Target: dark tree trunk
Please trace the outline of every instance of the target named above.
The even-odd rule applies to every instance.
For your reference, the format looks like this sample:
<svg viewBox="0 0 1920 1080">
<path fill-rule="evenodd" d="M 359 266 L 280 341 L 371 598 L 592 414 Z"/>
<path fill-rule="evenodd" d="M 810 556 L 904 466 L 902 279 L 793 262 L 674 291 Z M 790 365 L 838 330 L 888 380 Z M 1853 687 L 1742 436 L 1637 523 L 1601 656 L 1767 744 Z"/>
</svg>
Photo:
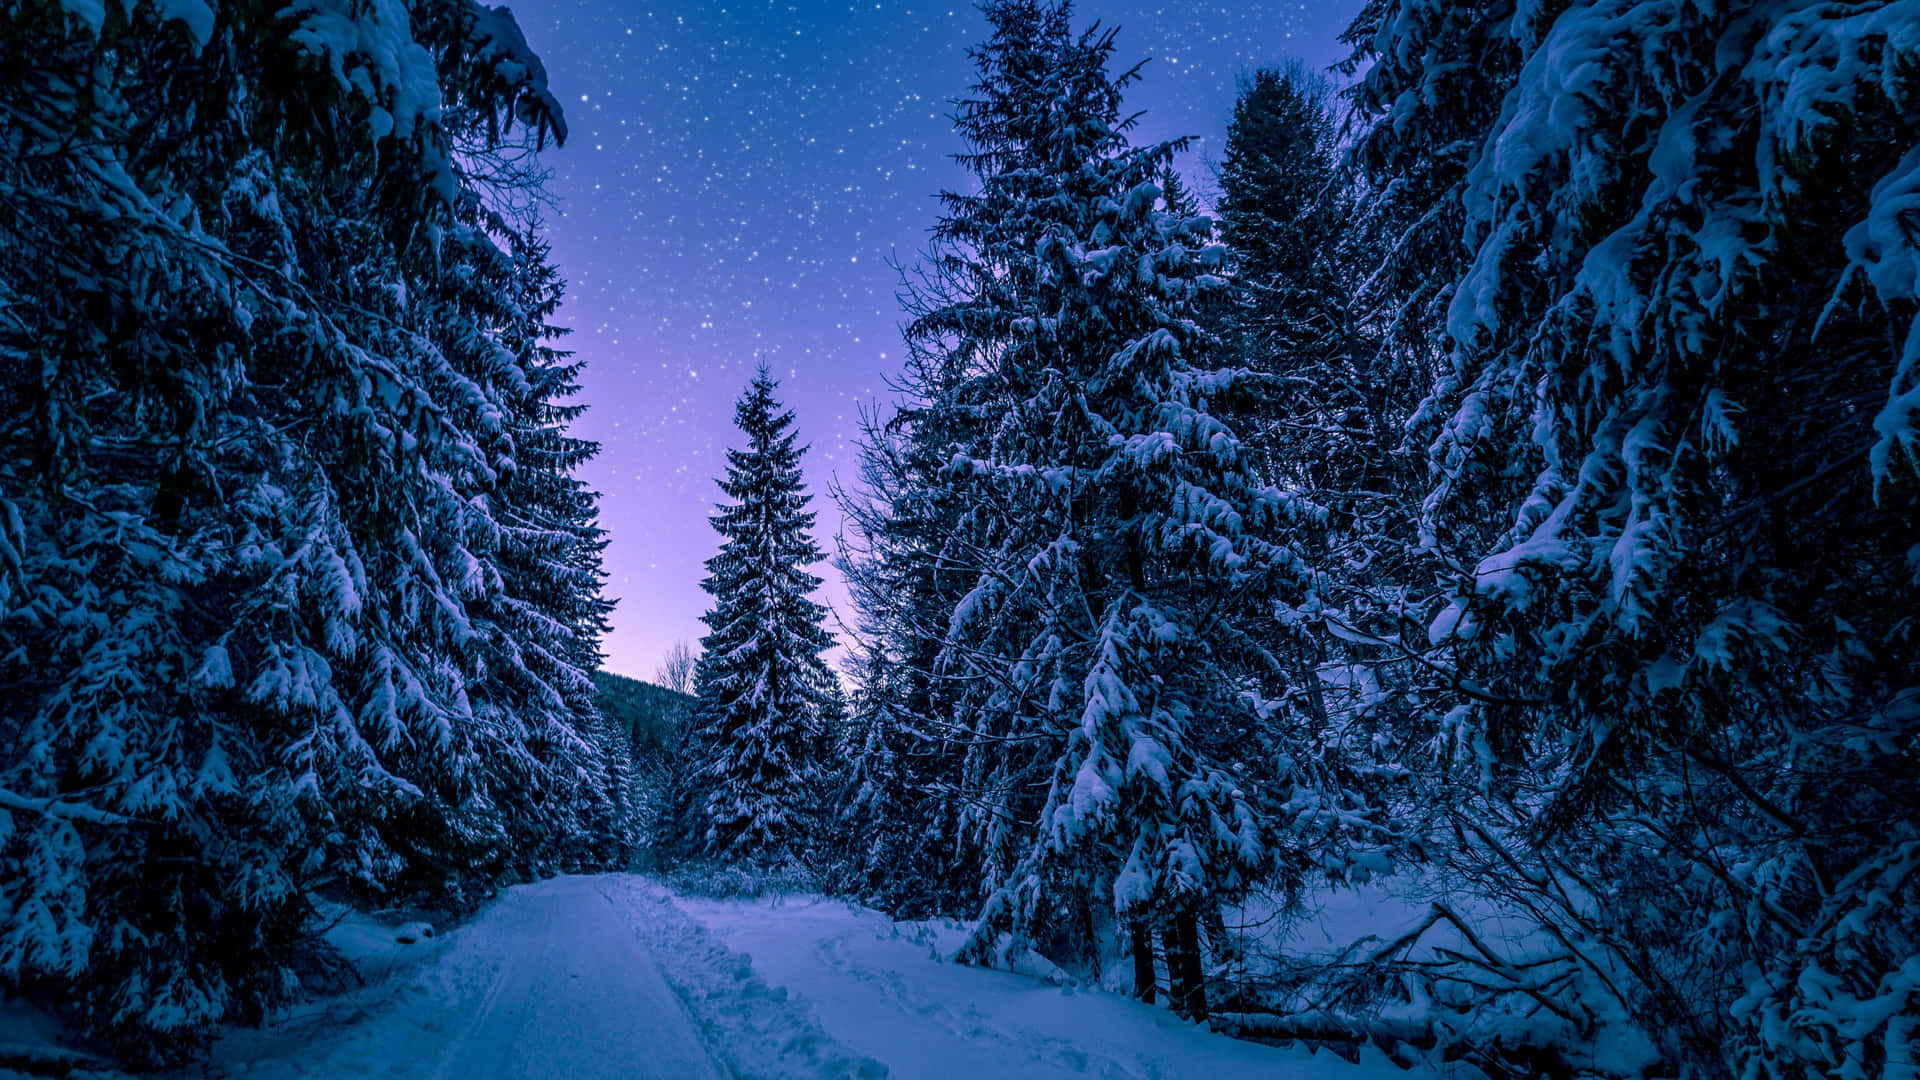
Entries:
<svg viewBox="0 0 1920 1080">
<path fill-rule="evenodd" d="M 1133 958 L 1135 995 L 1139 1000 L 1148 1003 L 1154 1002 L 1156 993 L 1156 978 L 1151 937 L 1147 924 L 1143 921 L 1135 920 L 1129 923 Z"/>
<path fill-rule="evenodd" d="M 1222 910 L 1218 904 L 1208 904 L 1203 917 L 1204 942 L 1206 949 L 1217 962 L 1232 963 L 1239 959 L 1235 942 L 1227 930 Z"/>
<path fill-rule="evenodd" d="M 1081 893 L 1076 906 L 1086 943 L 1088 973 L 1093 984 L 1099 985 L 1104 974 L 1104 966 L 1102 954 L 1102 944 L 1106 939 L 1106 931 L 1096 907 L 1086 893 Z"/>
<path fill-rule="evenodd" d="M 1183 911 L 1176 914 L 1165 935 L 1167 949 L 1171 1005 L 1177 1014 L 1192 1020 L 1205 1021 L 1207 1017 L 1203 968 L 1196 915 L 1189 911 Z"/>
<path fill-rule="evenodd" d="M 1165 953 L 1169 987 L 1168 999 L 1171 1008 L 1178 1015 L 1185 1016 L 1184 1005 L 1189 990 L 1183 982 L 1185 970 L 1182 960 L 1178 932 L 1174 924 L 1162 928 L 1162 942 Z"/>
</svg>

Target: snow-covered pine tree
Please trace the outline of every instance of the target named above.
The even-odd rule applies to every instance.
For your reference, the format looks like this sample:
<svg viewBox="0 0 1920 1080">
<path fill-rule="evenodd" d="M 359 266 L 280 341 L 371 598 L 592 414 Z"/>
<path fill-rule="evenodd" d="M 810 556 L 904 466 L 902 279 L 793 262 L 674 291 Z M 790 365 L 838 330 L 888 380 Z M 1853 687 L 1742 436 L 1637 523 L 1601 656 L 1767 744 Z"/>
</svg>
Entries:
<svg viewBox="0 0 1920 1080">
<path fill-rule="evenodd" d="M 80 1029 L 147 1056 L 168 1057 L 224 1018 L 252 1018 L 293 992 L 309 889 L 329 883 L 376 895 L 414 888 L 461 895 L 488 887 L 555 834 L 528 793 L 575 799 L 579 783 L 536 743 L 568 705 L 501 669 L 535 649 L 568 653 L 571 628 L 511 621 L 498 524 L 485 509 L 515 469 L 511 401 L 528 376 L 503 338 L 526 313 L 513 299 L 511 262 L 485 215 L 486 160 L 454 149 L 563 134 L 559 108 L 510 16 L 461 0 L 370 6 L 322 2 L 293 6 L 43 3 L 0 11 L 0 46 L 11 59 L 0 102 L 9 119 L 0 156 L 0 307 L 0 552 L 0 984 L 61 1008 Z"/>
<path fill-rule="evenodd" d="M 815 520 L 804 488 L 792 415 L 773 396 L 778 384 L 763 364 L 736 405 L 735 422 L 747 439 L 744 448 L 727 450 L 728 471 L 718 483 L 729 500 L 710 519 L 723 540 L 702 586 L 713 598 L 696 673 L 697 697 L 693 824 L 699 842 L 708 853 L 771 863 L 802 853 L 806 827 L 822 791 L 820 739 L 838 701 L 836 680 L 821 656 L 833 643 L 824 626 L 826 610 L 810 597 L 821 581 L 806 569 L 825 557 L 810 533 Z"/>
<path fill-rule="evenodd" d="M 940 850 L 939 799 L 925 788 L 939 767 L 929 768 L 936 744 L 921 733 L 904 707 L 913 700 L 912 688 L 901 684 L 911 673 L 869 644 L 859 662 L 848 720 L 834 758 L 843 763 L 834 779 L 837 872 L 851 893 L 896 915 L 922 918 L 952 909 L 945 885 L 947 866 Z"/>
<path fill-rule="evenodd" d="M 1386 258 L 1412 344 L 1443 349 L 1448 362 L 1419 421 L 1435 434 L 1421 528 L 1455 587 L 1430 624 L 1455 673 L 1444 746 L 1454 751 L 1458 865 L 1538 918 L 1549 953 L 1499 959 L 1516 1000 L 1510 1038 L 1554 1037 L 1537 1023 L 1542 1002 L 1562 1017 L 1561 1039 L 1613 1044 L 1703 1076 L 1911 1075 L 1915 1060 L 1912 972 L 1920 961 L 1920 814 L 1912 779 L 1920 713 L 1920 642 L 1916 642 L 1920 308 L 1920 15 L 1911 3 L 1783 4 L 1585 0 L 1563 4 L 1374 0 L 1349 34 L 1368 69 L 1355 99 L 1369 120 L 1358 150 L 1387 214 L 1416 225 Z M 1499 1011 L 1473 996 L 1453 1004 L 1492 1038 Z"/>
<path fill-rule="evenodd" d="M 838 751 L 846 766 L 837 779 L 842 796 L 838 803 L 839 834 L 844 838 L 846 870 L 860 892 L 883 893 L 895 870 L 913 861 L 903 857 L 925 837 L 915 837 L 907 813 L 908 794 L 902 783 L 905 734 L 893 702 L 904 695 L 894 684 L 894 669 L 882 652 L 870 651 L 862 658 L 845 741 Z"/>
<path fill-rule="evenodd" d="M 1291 892 L 1310 876 L 1366 877 L 1389 847 L 1407 849 L 1412 837 L 1394 821 L 1410 793 L 1402 782 L 1411 745 L 1430 736 L 1424 697 L 1414 691 L 1432 675 L 1403 645 L 1410 633 L 1424 633 L 1422 597 L 1432 596 L 1434 572 L 1417 545 L 1417 488 L 1424 475 L 1424 456 L 1406 443 L 1405 423 L 1432 384 L 1427 368 L 1403 350 L 1382 347 L 1381 319 L 1365 282 L 1374 271 L 1374 236 L 1356 212 L 1363 196 L 1337 138 L 1332 89 L 1323 78 L 1297 66 L 1258 70 L 1241 84 L 1219 169 L 1221 240 L 1233 254 L 1232 300 L 1221 317 L 1222 349 L 1235 361 L 1271 377 L 1271 391 L 1244 417 L 1256 475 L 1327 509 L 1324 522 L 1293 534 L 1317 570 L 1310 593 L 1280 608 L 1285 623 L 1319 631 L 1277 636 L 1272 653 L 1303 690 L 1263 728 L 1263 736 L 1323 793 L 1341 791 L 1336 827 L 1293 829 L 1281 849 L 1276 883 Z"/>
<path fill-rule="evenodd" d="M 855 728 L 864 738 L 848 770 L 856 782 L 886 776 L 881 793 L 892 792 L 883 810 L 877 801 L 858 812 L 850 823 L 855 847 L 872 828 L 917 837 L 917 842 L 899 846 L 891 863 L 874 862 L 865 883 L 871 900 L 904 917 L 971 915 L 983 898 L 977 860 L 959 824 L 963 808 L 958 793 L 964 743 L 951 721 L 950 685 L 932 674 L 952 611 L 966 592 L 964 569 L 941 563 L 940 551 L 957 526 L 962 507 L 943 478 L 948 455 L 936 415 L 908 401 L 884 422 L 872 412 L 862 414 L 859 485 L 833 489 L 845 522 L 839 565 L 858 616 L 865 662 L 856 679 Z M 924 378 L 922 361 L 939 362 L 909 343 L 909 384 Z"/>
<path fill-rule="evenodd" d="M 1176 164 L 1170 160 L 1161 170 L 1157 180 L 1161 190 L 1160 209 L 1176 218 L 1193 218 L 1201 216 L 1202 208 L 1198 200 L 1188 188 L 1185 180 Z"/>
<path fill-rule="evenodd" d="M 1431 380 L 1424 368 L 1410 372 L 1391 367 L 1397 356 L 1378 348 L 1376 328 L 1363 306 L 1361 282 L 1372 270 L 1368 234 L 1355 223 L 1360 190 L 1342 160 L 1330 87 L 1323 78 L 1297 67 L 1258 70 L 1241 85 L 1219 169 L 1221 240 L 1234 254 L 1234 304 L 1223 333 L 1227 346 L 1243 363 L 1276 376 L 1274 393 L 1260 416 L 1260 470 L 1274 480 L 1336 501 L 1335 515 L 1345 519 L 1368 512 L 1362 504 L 1393 485 L 1392 467 L 1410 397 L 1416 403 Z"/>
<path fill-rule="evenodd" d="M 973 54 L 978 78 L 957 114 L 977 192 L 950 194 L 911 308 L 910 423 L 944 464 L 932 479 L 955 508 L 954 527 L 923 557 L 964 586 L 932 663 L 964 761 L 958 796 L 988 894 L 965 959 L 1005 963 L 1035 944 L 1061 961 L 1098 964 L 1095 943 L 1126 923 L 1147 994 L 1152 991 L 1151 932 L 1168 932 L 1176 1006 L 1204 1013 L 1197 926 L 1209 907 L 1236 896 L 1267 866 L 1269 837 L 1259 800 L 1266 763 L 1248 758 L 1245 737 L 1286 676 L 1265 661 L 1272 597 L 1305 584 L 1306 567 L 1280 536 L 1288 522 L 1312 520 L 1314 509 L 1252 479 L 1241 440 L 1217 413 L 1256 392 L 1256 374 L 1220 365 L 1195 313 L 1225 264 L 1205 219 L 1156 211 L 1164 191 L 1154 182 L 1185 143 L 1129 146 L 1121 97 L 1139 69 L 1111 75 L 1112 31 L 1073 29 L 1070 4 L 999 0 L 984 5 L 993 33 Z"/>
<path fill-rule="evenodd" d="M 1256 71 L 1240 87 L 1219 168 L 1221 241 L 1234 252 L 1235 310 L 1227 337 L 1230 344 L 1247 352 L 1247 363 L 1294 378 L 1281 385 L 1288 399 L 1275 405 L 1288 422 L 1274 433 L 1284 441 L 1308 423 L 1316 429 L 1356 428 L 1364 416 L 1356 401 L 1348 409 L 1320 399 L 1341 391 L 1357 397 L 1367 385 L 1352 368 L 1364 348 L 1355 315 L 1353 257 L 1358 249 L 1352 211 L 1356 191 L 1341 164 L 1328 86 L 1322 78 L 1297 67 Z M 1269 470 L 1290 473 L 1311 484 L 1318 455 L 1295 453 L 1291 445 L 1268 455 Z"/>
<path fill-rule="evenodd" d="M 518 682 L 515 692 L 527 696 L 516 708 L 533 732 L 531 742 L 548 774 L 528 822 L 535 831 L 517 845 L 574 870 L 626 863 L 637 843 L 632 808 L 632 744 L 627 732 L 600 715 L 592 674 L 604 660 L 599 645 L 614 604 L 603 594 L 605 533 L 598 526 L 598 496 L 575 473 L 600 452 L 597 444 L 569 435 L 568 428 L 586 409 L 576 398 L 581 364 L 554 343 L 569 331 L 552 324 L 565 290 L 544 241 L 531 225 L 517 226 L 496 213 L 492 230 L 505 240 L 513 271 L 512 288 L 516 318 L 500 337 L 522 376 L 499 388 L 508 409 L 513 455 L 488 507 L 500 530 L 496 541 L 504 585 L 499 612 L 516 652 L 497 670 Z"/>
<path fill-rule="evenodd" d="M 1285 305 L 1291 291 L 1312 288 L 1315 265 L 1332 255 L 1339 234 L 1353 224 L 1342 212 L 1352 191 L 1343 178 L 1329 85 L 1324 78 L 1297 66 L 1261 69 L 1246 77 L 1239 87 L 1218 172 L 1222 240 L 1234 250 L 1243 287 L 1260 286 L 1245 301 L 1258 312 Z M 1330 284 L 1338 286 L 1343 275 L 1334 275 Z M 1337 325 L 1340 319 L 1322 320 Z"/>
</svg>

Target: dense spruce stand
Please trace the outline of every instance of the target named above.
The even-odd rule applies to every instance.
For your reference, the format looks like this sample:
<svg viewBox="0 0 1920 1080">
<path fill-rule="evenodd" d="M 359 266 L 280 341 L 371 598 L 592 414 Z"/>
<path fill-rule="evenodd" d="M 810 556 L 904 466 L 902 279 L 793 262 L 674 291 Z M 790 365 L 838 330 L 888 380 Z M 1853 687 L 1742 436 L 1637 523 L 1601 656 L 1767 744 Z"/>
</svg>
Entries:
<svg viewBox="0 0 1920 1080">
<path fill-rule="evenodd" d="M 1431 700 L 1440 758 L 1422 764 L 1456 828 L 1440 855 L 1472 887 L 1521 903 L 1566 952 L 1510 983 L 1512 992 L 1631 1017 L 1652 1057 L 1705 1073 L 1824 1076 L 1912 1066 L 1915 1002 L 1907 997 L 1920 938 L 1916 724 L 1920 397 L 1915 214 L 1920 208 L 1920 42 L 1911 5 L 1583 4 L 1566 8 L 1465 8 L 1436 0 L 1375 0 L 1354 24 L 1359 164 L 1375 192 L 1374 212 L 1411 225 L 1382 255 L 1381 298 L 1392 323 L 1427 327 L 1392 342 L 1437 361 L 1436 377 L 1411 424 L 1428 448 L 1417 523 L 1445 595 L 1397 640 L 1427 643 L 1452 684 Z"/>
<path fill-rule="evenodd" d="M 510 16 L 459 0 L 338 12 L 243 4 L 11 5 L 0 19 L 5 48 L 0 216 L 0 641 L 0 981 L 138 1059 L 174 1059 L 225 1020 L 257 1019 L 297 993 L 315 892 L 460 904 L 509 879 L 624 859 L 620 748 L 605 737 L 588 677 L 602 620 L 593 498 L 571 476 L 593 447 L 565 435 L 573 369 L 544 342 L 560 287 L 541 245 L 484 193 L 515 183 L 505 152 L 565 137 L 560 110 Z"/>
</svg>

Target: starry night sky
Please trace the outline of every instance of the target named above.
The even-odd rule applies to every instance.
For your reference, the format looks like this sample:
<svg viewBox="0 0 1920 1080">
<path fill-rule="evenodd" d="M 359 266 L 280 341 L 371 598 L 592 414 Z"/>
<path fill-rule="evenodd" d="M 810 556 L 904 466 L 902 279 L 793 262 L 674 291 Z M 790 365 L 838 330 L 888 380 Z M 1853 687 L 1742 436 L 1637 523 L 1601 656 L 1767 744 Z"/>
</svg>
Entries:
<svg viewBox="0 0 1920 1080">
<path fill-rule="evenodd" d="M 698 585 L 718 541 L 707 522 L 732 429 L 732 405 L 760 356 L 774 368 L 809 453 L 806 464 L 822 545 L 831 553 L 839 520 L 825 489 L 835 475 L 852 481 L 858 405 L 888 400 L 883 378 L 900 364 L 895 260 L 909 265 L 923 248 L 941 188 L 965 188 L 948 104 L 970 84 L 969 45 L 984 39 L 986 22 L 969 0 L 654 0 L 519 0 L 510 5 L 567 109 L 571 140 L 550 155 L 548 234 L 570 295 L 560 320 L 575 330 L 566 343 L 587 361 L 582 398 L 591 407 L 575 431 L 604 445 L 586 479 L 602 492 L 610 592 L 621 599 L 606 646 L 611 671 L 648 679 L 675 638 L 699 639 L 708 598 Z M 1337 40 L 1361 0 L 1081 0 L 1076 18 L 1119 27 L 1118 65 L 1152 57 L 1127 104 L 1145 112 L 1136 141 L 1192 134 L 1201 140 L 1181 164 L 1203 195 L 1214 190 L 1208 163 L 1219 156 L 1239 74 L 1295 58 L 1322 69 L 1345 55 Z M 825 565 L 822 597 L 850 621 L 842 590 Z"/>
</svg>

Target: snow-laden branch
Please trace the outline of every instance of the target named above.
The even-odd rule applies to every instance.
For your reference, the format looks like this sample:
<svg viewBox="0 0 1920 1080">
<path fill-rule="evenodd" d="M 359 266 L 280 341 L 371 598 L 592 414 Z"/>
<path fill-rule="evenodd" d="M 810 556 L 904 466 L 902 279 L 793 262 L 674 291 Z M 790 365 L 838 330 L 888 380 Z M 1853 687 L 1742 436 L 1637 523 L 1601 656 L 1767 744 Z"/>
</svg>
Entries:
<svg viewBox="0 0 1920 1080">
<path fill-rule="evenodd" d="M 56 798 L 36 798 L 19 795 L 0 787 L 0 810 L 19 811 L 106 825 L 119 825 L 132 824 L 135 819 L 84 804 Z"/>
</svg>

